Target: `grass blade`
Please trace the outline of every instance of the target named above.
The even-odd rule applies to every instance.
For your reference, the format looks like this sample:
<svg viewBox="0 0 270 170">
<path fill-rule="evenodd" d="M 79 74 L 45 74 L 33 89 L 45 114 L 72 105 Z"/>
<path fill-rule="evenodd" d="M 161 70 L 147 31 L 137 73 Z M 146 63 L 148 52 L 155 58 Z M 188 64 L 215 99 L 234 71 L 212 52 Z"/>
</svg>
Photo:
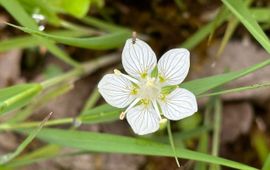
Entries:
<svg viewBox="0 0 270 170">
<path fill-rule="evenodd" d="M 180 45 L 180 47 L 190 49 L 194 48 L 197 45 L 203 40 L 210 34 L 213 32 L 213 28 L 219 27 L 227 18 L 229 13 L 228 14 L 228 10 L 222 8 L 222 10 L 215 20 L 212 21 L 206 25 L 202 27 L 195 33 Z"/>
<path fill-rule="evenodd" d="M 20 36 L 13 38 L 5 40 L 0 42 L 0 52 L 3 52 L 17 48 L 27 48 L 37 46 L 40 44 L 38 40 L 35 37 L 28 35 L 24 36 Z M 64 30 L 62 31 L 56 31 L 50 32 L 50 34 L 64 36 L 70 35 L 75 37 L 80 36 L 82 36 L 87 35 L 87 34 L 83 32 L 73 31 Z"/>
<path fill-rule="evenodd" d="M 209 90 L 224 84 L 246 75 L 253 72 L 270 64 L 270 59 L 269 59 L 262 62 L 249 67 L 238 71 L 235 71 L 218 75 L 208 77 L 190 81 L 182 84 L 179 86 L 188 89 L 194 93 L 194 94 L 198 95 L 208 91 Z"/>
<path fill-rule="evenodd" d="M 44 129 L 36 136 L 39 138 L 49 143 L 69 147 L 80 149 L 88 151 L 101 152 L 117 153 L 136 154 L 144 155 L 161 156 L 165 156 L 174 157 L 174 153 L 173 153 L 170 145 L 155 142 L 143 139 L 121 136 L 101 133 L 78 131 L 74 131 L 55 129 Z M 176 152 L 177 156 L 181 158 L 188 159 L 222 165 L 237 169 L 253 170 L 257 170 L 257 169 L 240 163 L 225 159 L 201 153 L 184 149 L 176 148 Z M 30 131 L 24 131 L 25 133 Z"/>
<path fill-rule="evenodd" d="M 46 123 L 51 116 L 52 115 L 52 111 L 40 124 L 38 128 L 33 130 L 29 135 L 18 147 L 13 153 L 10 153 L 0 157 L 0 165 L 1 165 L 5 164 L 13 159 L 19 155 L 32 141 L 40 131 L 45 123 Z"/>
<path fill-rule="evenodd" d="M 9 25 L 19 29 L 30 34 L 32 34 L 48 38 L 57 42 L 60 43 L 77 47 L 91 49 L 100 50 L 111 49 L 119 47 L 123 45 L 127 38 L 131 35 L 129 31 L 120 31 L 108 34 L 106 34 L 102 36 L 86 38 L 80 38 L 68 37 L 53 35 L 34 30 L 30 28 L 17 26 L 12 24 L 7 24 Z"/>
<path fill-rule="evenodd" d="M 269 170 L 270 168 L 270 155 L 269 153 L 264 164 L 262 170 Z"/>
<path fill-rule="evenodd" d="M 261 84 L 256 84 L 247 86 L 243 86 L 241 87 L 235 88 L 224 90 L 218 91 L 211 93 L 209 93 L 197 96 L 198 97 L 206 97 L 219 95 L 238 92 L 249 90 L 260 88 L 265 88 L 270 86 L 270 83 L 259 83 Z"/>
<path fill-rule="evenodd" d="M 35 96 L 42 90 L 42 86 L 39 84 L 20 84 L 22 85 L 17 85 L 10 87 L 2 89 L 0 89 L 0 115 L 1 115 L 16 108 L 18 108 L 23 106 L 26 104 Z"/>
<path fill-rule="evenodd" d="M 270 52 L 270 45 L 268 37 L 265 34 L 254 18 L 251 14 L 251 11 L 247 8 L 242 0 L 222 0 L 222 1 L 230 10 L 242 23 L 248 30 L 253 36 L 264 48 L 269 54 Z"/>
</svg>

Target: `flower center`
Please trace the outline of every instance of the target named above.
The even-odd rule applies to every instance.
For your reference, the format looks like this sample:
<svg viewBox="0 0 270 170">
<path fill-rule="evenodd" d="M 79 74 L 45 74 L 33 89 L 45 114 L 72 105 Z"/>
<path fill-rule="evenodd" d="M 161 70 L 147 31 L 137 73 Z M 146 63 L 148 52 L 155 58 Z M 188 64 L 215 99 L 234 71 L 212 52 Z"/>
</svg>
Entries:
<svg viewBox="0 0 270 170">
<path fill-rule="evenodd" d="M 140 98 L 148 100 L 153 100 L 157 99 L 160 94 L 161 90 L 161 87 L 159 82 L 156 78 L 148 77 L 147 75 L 146 79 L 143 79 L 139 84 L 138 94 L 140 97 Z"/>
</svg>

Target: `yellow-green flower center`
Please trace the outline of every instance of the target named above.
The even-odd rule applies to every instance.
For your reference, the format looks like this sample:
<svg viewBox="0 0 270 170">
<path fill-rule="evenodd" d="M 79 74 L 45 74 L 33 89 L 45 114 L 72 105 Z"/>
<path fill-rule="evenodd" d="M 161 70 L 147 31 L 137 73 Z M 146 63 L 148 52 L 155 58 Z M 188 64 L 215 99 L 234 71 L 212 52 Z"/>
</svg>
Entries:
<svg viewBox="0 0 270 170">
<path fill-rule="evenodd" d="M 159 81 L 158 82 L 156 78 L 149 77 L 147 76 L 146 78 L 141 81 L 139 85 L 138 92 L 139 97 L 145 100 L 154 100 L 158 99 L 159 96 L 161 91 L 161 87 Z"/>
</svg>

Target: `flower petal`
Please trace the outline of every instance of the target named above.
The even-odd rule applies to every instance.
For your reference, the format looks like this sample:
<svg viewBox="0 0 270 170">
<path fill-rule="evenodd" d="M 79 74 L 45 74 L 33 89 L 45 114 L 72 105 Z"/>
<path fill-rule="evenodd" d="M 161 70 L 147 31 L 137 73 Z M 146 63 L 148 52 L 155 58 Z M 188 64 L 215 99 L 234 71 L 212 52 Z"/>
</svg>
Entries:
<svg viewBox="0 0 270 170">
<path fill-rule="evenodd" d="M 128 79 L 121 75 L 110 74 L 106 74 L 101 80 L 98 85 L 98 87 L 99 91 L 105 100 L 106 102 L 115 107 L 122 108 L 126 107 L 127 106 L 135 99 L 135 95 L 132 95 L 131 93 L 133 86 L 131 82 Z"/>
<path fill-rule="evenodd" d="M 143 105 L 139 105 L 131 109 L 127 112 L 127 117 L 126 117 L 128 122 L 132 128 L 135 134 L 143 135 L 155 132 L 156 131 L 159 129 L 159 118 L 157 114 L 153 108 L 152 105 L 147 106 Z"/>
<path fill-rule="evenodd" d="M 125 44 L 122 54 L 122 63 L 124 68 L 127 73 L 136 78 L 138 78 L 143 77 L 150 74 L 156 65 L 157 61 L 155 53 L 153 51 L 149 45 L 143 41 L 137 38 L 134 44 L 132 41 L 132 39 L 128 39 Z"/>
<path fill-rule="evenodd" d="M 164 100 L 159 100 L 159 103 L 162 111 L 165 117 L 171 120 L 179 120 L 184 118 L 190 116 L 196 112 L 197 112 L 197 102 L 194 94 L 187 90 L 182 88 L 177 88 L 168 95 L 166 96 Z"/>
<path fill-rule="evenodd" d="M 159 76 L 162 78 L 159 80 L 164 81 L 165 84 L 170 85 L 175 85 L 179 84 L 184 80 L 188 73 L 190 65 L 190 54 L 188 50 L 183 48 L 177 48 L 179 49 L 174 49 L 170 50 L 164 54 L 161 58 L 158 63 L 158 68 Z"/>
</svg>

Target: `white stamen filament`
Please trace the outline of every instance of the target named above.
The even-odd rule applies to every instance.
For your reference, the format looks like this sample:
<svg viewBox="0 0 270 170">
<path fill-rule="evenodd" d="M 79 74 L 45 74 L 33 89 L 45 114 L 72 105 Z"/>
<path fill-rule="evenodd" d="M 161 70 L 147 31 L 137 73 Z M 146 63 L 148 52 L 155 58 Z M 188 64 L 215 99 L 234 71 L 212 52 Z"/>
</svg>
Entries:
<svg viewBox="0 0 270 170">
<path fill-rule="evenodd" d="M 160 112 L 158 107 L 157 102 L 156 100 L 153 100 L 152 103 L 156 112 L 157 113 L 160 120 L 161 121 L 162 120 Z"/>
<path fill-rule="evenodd" d="M 139 81 L 138 80 L 127 75 L 122 73 L 122 72 L 117 69 L 114 69 L 114 73 L 117 75 L 122 75 L 123 76 L 132 82 L 136 84 L 139 84 Z"/>
<path fill-rule="evenodd" d="M 142 99 L 138 98 L 134 100 L 128 107 L 125 111 L 120 114 L 119 119 L 122 120 L 125 118 L 126 113 L 138 103 L 138 102 Z"/>
</svg>

